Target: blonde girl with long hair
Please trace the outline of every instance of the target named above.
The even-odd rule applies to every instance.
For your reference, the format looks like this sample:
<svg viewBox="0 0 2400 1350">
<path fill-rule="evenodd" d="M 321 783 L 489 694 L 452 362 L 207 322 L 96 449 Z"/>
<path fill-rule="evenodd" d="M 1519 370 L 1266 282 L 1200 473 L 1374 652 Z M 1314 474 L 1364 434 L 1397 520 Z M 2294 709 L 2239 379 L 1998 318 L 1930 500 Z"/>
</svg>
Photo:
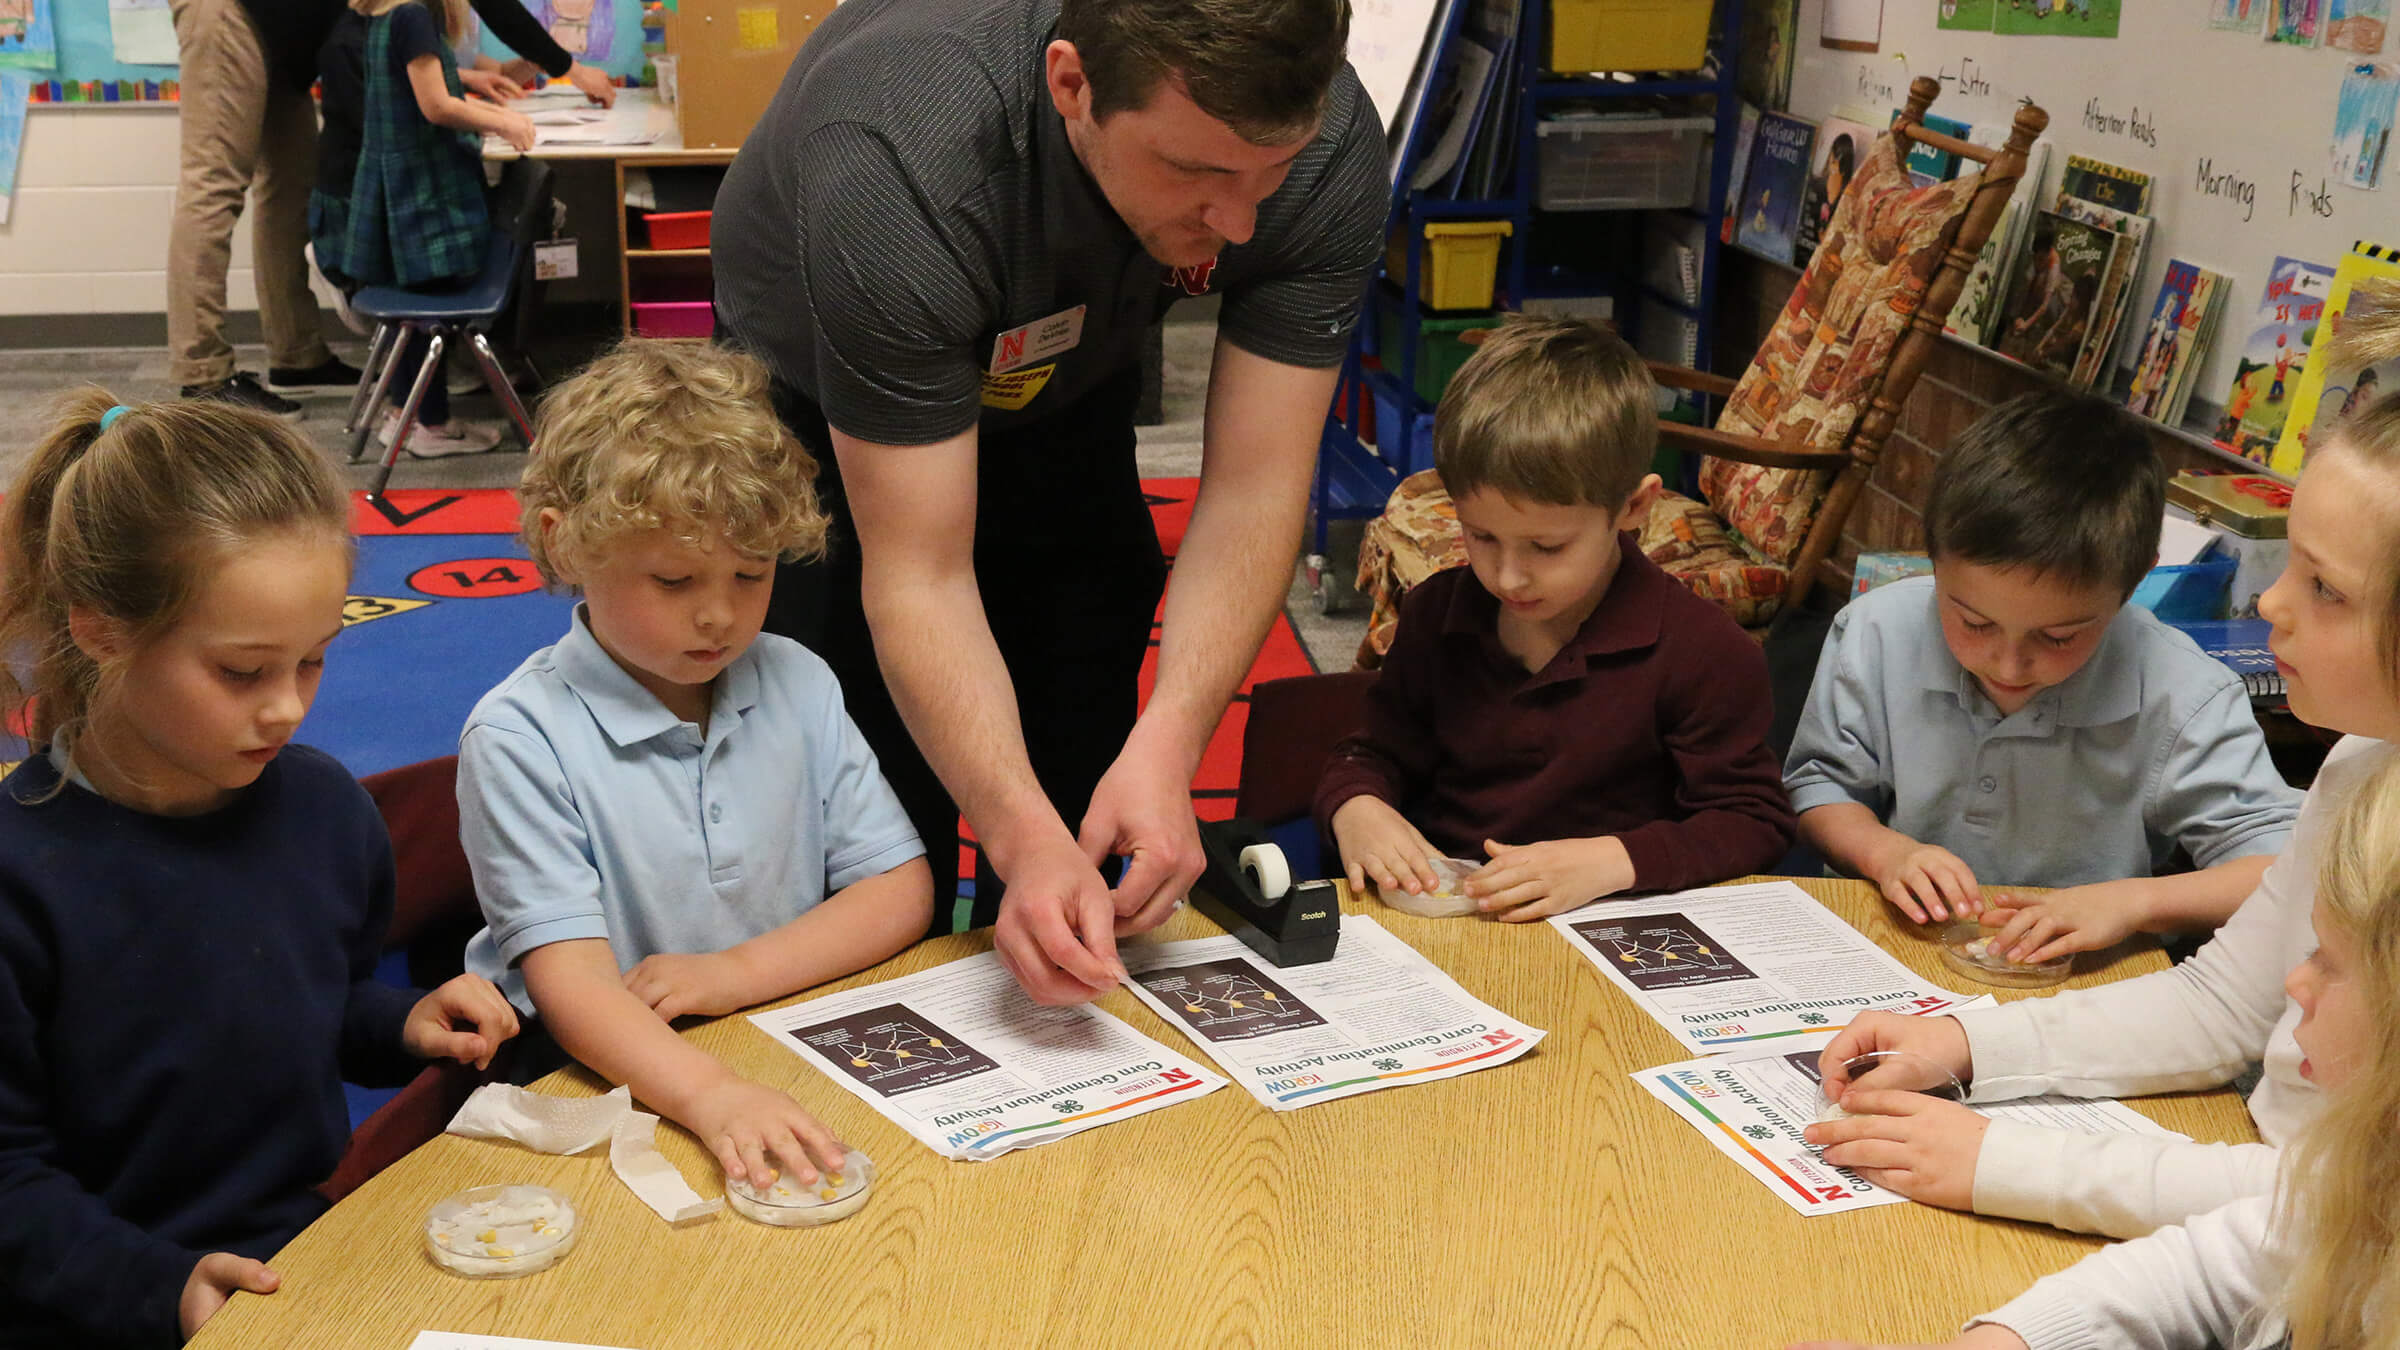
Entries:
<svg viewBox="0 0 2400 1350">
<path fill-rule="evenodd" d="M 125 407 L 92 388 L 64 399 L 55 426 L 7 493 L 0 541 L 0 707 L 27 735 L 26 758 L 0 782 L 0 1195 L 0 1328 L 40 1344 L 175 1346 L 237 1291 L 271 1293 L 279 1281 L 263 1262 L 325 1208 L 313 1187 L 331 1174 L 349 1136 L 341 1081 L 401 1081 L 424 1058 L 486 1062 L 517 1021 L 493 985 L 468 975 L 422 997 L 372 979 L 394 900 L 392 849 L 372 802 L 339 763 L 294 741 L 341 625 L 352 557 L 347 496 L 321 452 L 276 418 L 216 401 Z"/>
</svg>

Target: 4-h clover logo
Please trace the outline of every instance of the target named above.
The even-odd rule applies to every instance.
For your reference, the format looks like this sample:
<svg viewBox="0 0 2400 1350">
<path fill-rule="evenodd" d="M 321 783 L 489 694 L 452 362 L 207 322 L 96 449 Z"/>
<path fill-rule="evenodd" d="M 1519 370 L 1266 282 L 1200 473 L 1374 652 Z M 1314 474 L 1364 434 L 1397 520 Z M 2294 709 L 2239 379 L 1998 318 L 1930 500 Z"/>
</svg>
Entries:
<svg viewBox="0 0 2400 1350">
<path fill-rule="evenodd" d="M 1071 1115 L 1079 1112 L 1083 1109 L 1078 1102 L 1070 1099 L 1060 1101 L 1053 1104 L 1052 1109 L 1062 1115 Z"/>
<path fill-rule="evenodd" d="M 1755 1139 L 1763 1141 L 1769 1139 L 1773 1136 L 1773 1131 L 1767 1127 L 1757 1124 L 1744 1127 L 1743 1133 Z"/>
<path fill-rule="evenodd" d="M 1399 1070 L 1402 1066 L 1401 1062 L 1395 1059 L 1385 1058 L 1374 1061 L 1374 1067 L 1387 1072 Z"/>
<path fill-rule="evenodd" d="M 1808 1025 L 1823 1025 L 1829 1021 L 1826 1015 L 1813 1012 L 1799 1014 L 1797 1020 Z"/>
</svg>

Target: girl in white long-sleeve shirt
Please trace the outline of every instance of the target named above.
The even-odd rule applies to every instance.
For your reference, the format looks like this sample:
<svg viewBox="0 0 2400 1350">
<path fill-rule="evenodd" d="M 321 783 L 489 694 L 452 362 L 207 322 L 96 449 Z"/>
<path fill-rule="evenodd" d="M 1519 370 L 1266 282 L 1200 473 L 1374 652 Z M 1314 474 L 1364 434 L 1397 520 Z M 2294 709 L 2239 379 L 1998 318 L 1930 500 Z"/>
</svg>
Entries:
<svg viewBox="0 0 2400 1350">
<path fill-rule="evenodd" d="M 2183 1224 L 2107 1248 L 1970 1323 L 1953 1350 L 2198 1350 L 2205 1346 L 2237 1350 L 2395 1350 L 2400 1335 L 2400 1256 L 2387 1212 L 2400 1182 L 2400 762 L 2386 755 L 2374 774 L 2353 786 L 2318 845 L 2322 870 L 2311 930 L 2320 943 L 2283 981 L 2297 1017 L 2289 1029 L 2298 1077 L 2325 1090 L 2322 1115 L 2300 1132 L 2286 1160 L 2279 1195 L 2249 1195 Z M 1844 1350 L 1844 1345 L 1821 1343 L 1793 1350 Z"/>
<path fill-rule="evenodd" d="M 1866 1049 L 1906 1049 L 1949 1063 L 1982 1101 L 2047 1093 L 2115 1097 L 2200 1088 L 2231 1080 L 2254 1062 L 2265 1070 L 2248 1103 L 2264 1144 L 2214 1145 L 2150 1136 L 2090 1135 L 1989 1120 L 1961 1105 L 1862 1088 L 1842 1099 L 1853 1118 L 1810 1129 L 1830 1162 L 1859 1169 L 1871 1181 L 1925 1202 L 2127 1238 L 2272 1190 L 2277 1150 L 2321 1109 L 2320 1092 L 2300 1075 L 2291 1029 L 2301 1015 L 2282 989 L 2282 975 L 2315 946 L 2308 922 L 2326 817 L 2361 779 L 2392 757 L 2400 734 L 2400 392 L 2369 406 L 2312 456 L 2290 511 L 2291 563 L 2260 601 L 2294 713 L 2313 725 L 2345 733 L 2308 793 L 2290 848 L 2269 868 L 2259 889 L 2192 961 L 2133 981 L 1931 1020 L 1867 1013 L 1824 1052 L 1827 1091 L 1839 1095 L 1849 1087 L 1840 1066 Z M 2353 322 L 2339 340 L 2353 363 L 2400 353 L 2400 287 L 2382 321 Z"/>
</svg>

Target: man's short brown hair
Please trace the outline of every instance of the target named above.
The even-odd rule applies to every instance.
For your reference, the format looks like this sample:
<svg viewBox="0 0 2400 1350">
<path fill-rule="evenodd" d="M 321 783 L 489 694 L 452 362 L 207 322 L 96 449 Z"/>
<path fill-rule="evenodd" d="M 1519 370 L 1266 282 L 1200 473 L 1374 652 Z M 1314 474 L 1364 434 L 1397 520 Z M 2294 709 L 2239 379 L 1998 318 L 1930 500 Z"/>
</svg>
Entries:
<svg viewBox="0 0 2400 1350">
<path fill-rule="evenodd" d="M 1162 80 L 1175 79 L 1198 107 L 1256 145 L 1280 145 L 1314 131 L 1333 81 L 1343 66 L 1351 14 L 1348 0 L 1063 0 L 1054 33 L 1076 47 L 1091 88 L 1094 119 L 1146 106 Z"/>
<path fill-rule="evenodd" d="M 1640 484 L 1656 451 L 1657 436 L 1656 387 L 1640 357 L 1618 336 L 1591 323 L 1568 318 L 1511 316 L 1483 342 L 1450 383 L 1435 413 L 1435 467 L 1453 501 L 1486 487 L 1522 500 L 1555 505 L 1592 505 L 1618 512 Z"/>
</svg>

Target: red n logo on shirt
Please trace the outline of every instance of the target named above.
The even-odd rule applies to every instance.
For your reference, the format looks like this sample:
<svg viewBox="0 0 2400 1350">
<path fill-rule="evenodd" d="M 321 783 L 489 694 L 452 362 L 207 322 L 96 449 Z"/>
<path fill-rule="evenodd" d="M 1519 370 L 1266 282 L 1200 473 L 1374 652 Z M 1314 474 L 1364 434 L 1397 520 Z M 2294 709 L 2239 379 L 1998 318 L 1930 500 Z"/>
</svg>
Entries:
<svg viewBox="0 0 2400 1350">
<path fill-rule="evenodd" d="M 997 364 L 1005 367 L 1022 360 L 1025 346 L 1026 330 L 1021 328 L 1016 330 L 1002 334 L 1000 338 L 1000 360 Z"/>
<path fill-rule="evenodd" d="M 1212 259 L 1196 265 L 1171 269 L 1170 275 L 1161 283 L 1168 286 L 1180 286 L 1185 293 L 1192 296 L 1205 295 L 1209 289 L 1211 275 L 1217 263 L 1217 259 Z"/>
</svg>

